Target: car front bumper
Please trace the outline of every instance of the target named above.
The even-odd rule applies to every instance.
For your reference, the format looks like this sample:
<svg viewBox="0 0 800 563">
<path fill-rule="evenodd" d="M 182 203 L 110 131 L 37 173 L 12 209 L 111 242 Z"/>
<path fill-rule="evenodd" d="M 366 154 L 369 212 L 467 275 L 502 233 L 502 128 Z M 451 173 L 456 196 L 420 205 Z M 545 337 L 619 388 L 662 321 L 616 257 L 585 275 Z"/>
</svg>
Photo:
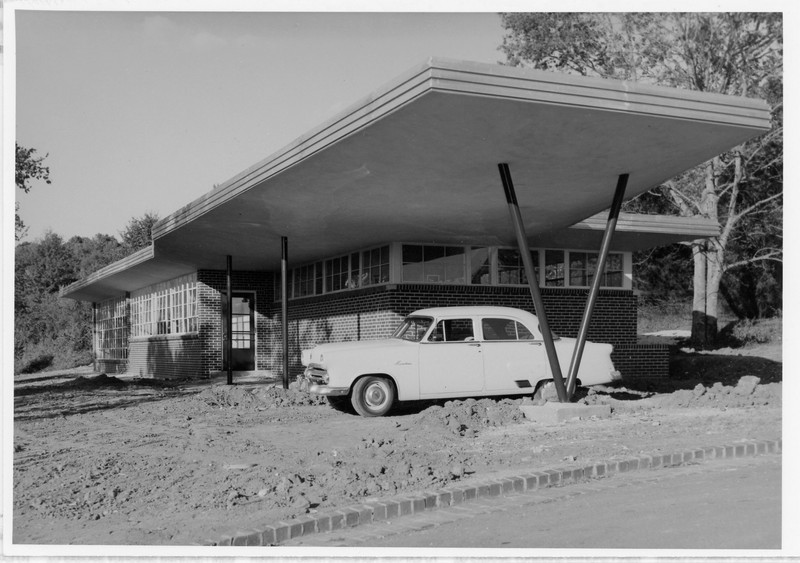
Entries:
<svg viewBox="0 0 800 563">
<path fill-rule="evenodd" d="M 332 387 L 325 385 L 310 384 L 308 389 L 309 393 L 324 396 L 343 396 L 348 395 L 349 391 L 348 387 L 340 388 L 342 387 Z"/>
<path fill-rule="evenodd" d="M 328 385 L 314 382 L 307 373 L 298 378 L 299 388 L 302 391 L 321 396 L 343 396 L 349 394 L 349 387 L 332 387 Z"/>
</svg>

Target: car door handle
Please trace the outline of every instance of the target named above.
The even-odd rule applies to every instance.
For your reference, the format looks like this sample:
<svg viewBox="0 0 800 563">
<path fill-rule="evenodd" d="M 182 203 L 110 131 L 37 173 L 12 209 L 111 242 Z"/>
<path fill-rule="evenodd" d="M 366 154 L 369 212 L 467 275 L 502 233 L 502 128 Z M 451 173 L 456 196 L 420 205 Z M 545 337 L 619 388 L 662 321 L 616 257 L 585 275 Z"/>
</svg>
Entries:
<svg viewBox="0 0 800 563">
<path fill-rule="evenodd" d="M 542 344 L 542 342 L 531 342 L 530 345 L 537 346 L 541 346 Z"/>
<path fill-rule="evenodd" d="M 480 343 L 469 343 L 469 346 L 476 347 L 480 347 Z"/>
</svg>

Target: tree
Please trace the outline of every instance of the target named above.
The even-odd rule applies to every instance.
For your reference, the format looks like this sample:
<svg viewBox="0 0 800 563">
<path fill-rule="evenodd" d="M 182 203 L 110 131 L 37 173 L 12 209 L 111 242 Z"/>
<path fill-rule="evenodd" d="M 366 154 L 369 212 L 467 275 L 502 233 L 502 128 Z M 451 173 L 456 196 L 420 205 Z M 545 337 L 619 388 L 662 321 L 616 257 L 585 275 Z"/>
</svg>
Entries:
<svg viewBox="0 0 800 563">
<path fill-rule="evenodd" d="M 66 244 L 73 256 L 74 268 L 78 277 L 82 278 L 117 260 L 123 258 L 126 254 L 126 250 L 115 237 L 105 234 L 96 234 L 93 238 L 73 236 Z"/>
<path fill-rule="evenodd" d="M 101 234 L 88 238 L 75 236 L 66 242 L 57 234 L 48 231 L 41 239 L 33 242 L 21 242 L 15 248 L 15 360 L 18 370 L 41 369 L 49 366 L 67 368 L 86 364 L 91 360 L 92 344 L 92 307 L 90 303 L 61 299 L 58 293 L 64 286 L 86 276 L 125 255 L 123 247 L 113 236 Z"/>
<path fill-rule="evenodd" d="M 122 244 L 128 254 L 149 246 L 152 242 L 152 226 L 159 220 L 159 216 L 152 212 L 146 212 L 143 216 L 131 218 L 124 230 L 120 232 L 122 240 Z"/>
<path fill-rule="evenodd" d="M 16 143 L 15 179 L 16 187 L 27 193 L 31 190 L 31 180 L 42 180 L 49 184 L 51 183 L 49 176 L 50 172 L 49 167 L 43 164 L 44 160 L 48 155 L 41 157 L 36 156 L 36 149 L 32 148 L 25 148 Z M 15 239 L 18 241 L 22 239 L 27 232 L 27 228 L 24 224 L 19 215 L 19 204 L 15 202 Z"/>
<path fill-rule="evenodd" d="M 721 234 L 713 239 L 696 241 L 691 244 L 693 267 L 693 340 L 701 344 L 713 342 L 717 335 L 718 297 L 722 287 L 730 296 L 736 284 L 736 273 L 745 269 L 761 272 L 762 290 L 775 296 L 774 285 L 779 282 L 782 253 L 782 16 L 774 13 L 546 14 L 500 14 L 506 33 L 502 46 L 509 64 L 595 76 L 631 80 L 723 94 L 764 97 L 772 106 L 773 126 L 769 133 L 735 148 L 664 184 L 655 191 L 675 213 L 687 216 L 703 216 L 719 221 Z"/>
</svg>

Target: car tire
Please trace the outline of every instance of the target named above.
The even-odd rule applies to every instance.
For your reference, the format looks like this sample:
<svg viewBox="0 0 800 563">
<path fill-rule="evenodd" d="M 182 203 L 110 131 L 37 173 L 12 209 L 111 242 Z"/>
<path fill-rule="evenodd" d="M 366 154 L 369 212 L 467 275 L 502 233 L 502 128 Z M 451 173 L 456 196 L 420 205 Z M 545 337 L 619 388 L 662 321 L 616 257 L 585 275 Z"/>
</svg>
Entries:
<svg viewBox="0 0 800 563">
<path fill-rule="evenodd" d="M 383 416 L 390 410 L 395 400 L 396 396 L 395 388 L 393 382 L 387 378 L 378 376 L 367 376 L 360 379 L 355 383 L 351 397 L 351 403 L 356 412 L 362 416 L 369 417 Z"/>
</svg>

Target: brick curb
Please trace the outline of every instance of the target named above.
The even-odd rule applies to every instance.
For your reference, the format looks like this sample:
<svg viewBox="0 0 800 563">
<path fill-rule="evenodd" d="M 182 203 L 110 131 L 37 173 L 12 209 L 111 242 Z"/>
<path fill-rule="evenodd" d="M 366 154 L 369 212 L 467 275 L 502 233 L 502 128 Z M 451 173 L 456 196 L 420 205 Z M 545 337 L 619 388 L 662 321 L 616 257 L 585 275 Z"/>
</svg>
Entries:
<svg viewBox="0 0 800 563">
<path fill-rule="evenodd" d="M 305 515 L 298 518 L 223 535 L 217 540 L 207 540 L 201 545 L 210 546 L 272 546 L 290 539 L 392 519 L 411 514 L 418 514 L 431 509 L 455 506 L 482 498 L 490 498 L 508 494 L 523 493 L 543 488 L 567 485 L 631 471 L 677 466 L 690 462 L 702 460 L 738 458 L 782 452 L 782 439 L 774 440 L 752 441 L 680 451 L 668 454 L 645 455 L 569 469 L 551 469 L 526 473 L 516 476 L 484 481 L 469 485 L 454 485 L 432 492 L 412 493 L 331 510 L 311 516 Z"/>
</svg>

